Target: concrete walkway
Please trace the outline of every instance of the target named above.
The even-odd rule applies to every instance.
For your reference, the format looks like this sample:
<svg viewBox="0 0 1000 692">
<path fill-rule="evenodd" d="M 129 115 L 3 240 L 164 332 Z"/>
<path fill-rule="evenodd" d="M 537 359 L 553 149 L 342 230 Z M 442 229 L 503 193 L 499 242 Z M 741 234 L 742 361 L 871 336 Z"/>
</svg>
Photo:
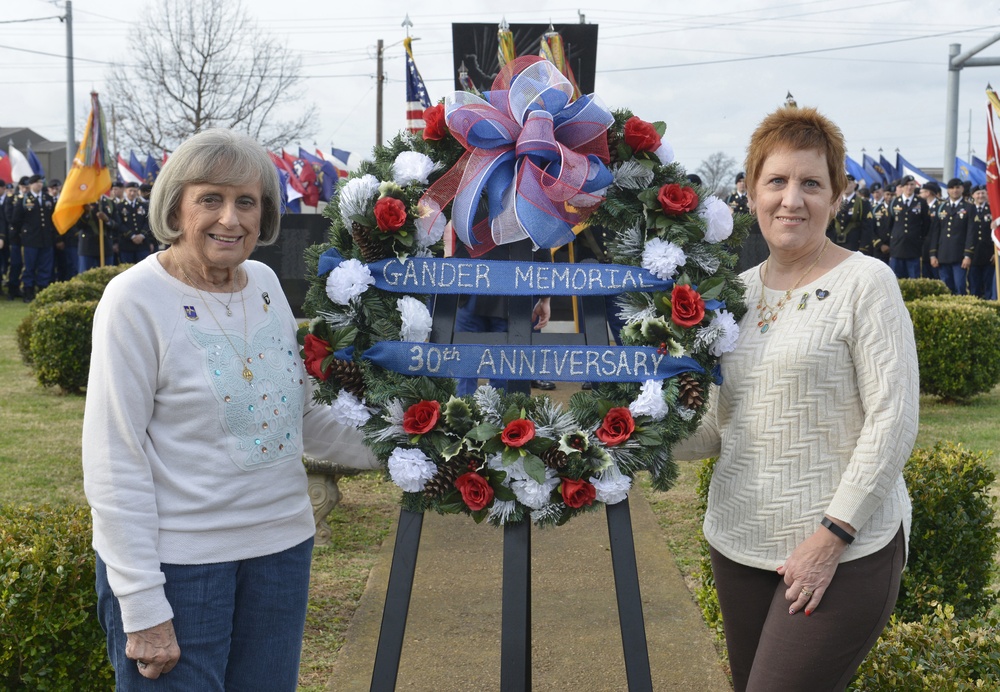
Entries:
<svg viewBox="0 0 1000 692">
<path fill-rule="evenodd" d="M 423 692 L 497 691 L 500 683 L 500 630 L 503 530 L 485 524 L 476 526 L 468 517 L 427 514 L 424 519 L 414 584 L 396 689 Z M 575 518 L 565 526 L 542 530 L 532 528 L 532 662 L 533 690 L 565 692 L 571 690 L 618 692 L 627 688 L 606 521 L 603 511 Z M 678 690 L 702 692 L 731 691 L 708 631 L 667 547 L 665 539 L 645 498 L 637 489 L 629 497 L 654 690 Z M 337 660 L 328 689 L 337 692 L 369 690 L 395 536 L 395 529 L 383 546 Z"/>
</svg>

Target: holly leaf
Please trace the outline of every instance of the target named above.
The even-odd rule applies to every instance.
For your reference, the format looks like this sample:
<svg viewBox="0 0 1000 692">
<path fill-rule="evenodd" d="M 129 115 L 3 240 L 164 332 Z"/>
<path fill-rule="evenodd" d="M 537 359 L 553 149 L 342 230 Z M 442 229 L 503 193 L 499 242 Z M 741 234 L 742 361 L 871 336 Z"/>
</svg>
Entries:
<svg viewBox="0 0 1000 692">
<path fill-rule="evenodd" d="M 724 289 L 726 284 L 725 279 L 721 277 L 712 277 L 699 284 L 698 291 L 704 300 L 710 300 L 718 298 Z"/>
<path fill-rule="evenodd" d="M 530 453 L 523 458 L 523 465 L 527 474 L 538 483 L 543 483 L 545 480 L 545 464 L 540 458 Z"/>
<path fill-rule="evenodd" d="M 488 441 L 500 433 L 502 429 L 490 423 L 481 423 L 469 431 L 466 435 L 470 439 L 481 442 L 486 442 Z"/>
</svg>

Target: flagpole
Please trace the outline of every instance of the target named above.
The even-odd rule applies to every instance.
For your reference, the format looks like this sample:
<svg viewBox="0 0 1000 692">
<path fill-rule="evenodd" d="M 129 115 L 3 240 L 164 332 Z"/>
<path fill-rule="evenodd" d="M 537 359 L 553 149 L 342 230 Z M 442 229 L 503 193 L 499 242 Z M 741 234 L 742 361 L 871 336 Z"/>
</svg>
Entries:
<svg viewBox="0 0 1000 692">
<path fill-rule="evenodd" d="M 99 227 L 99 267 L 105 267 L 105 249 L 104 226 L 103 218 L 102 220 L 98 215 Z"/>
</svg>

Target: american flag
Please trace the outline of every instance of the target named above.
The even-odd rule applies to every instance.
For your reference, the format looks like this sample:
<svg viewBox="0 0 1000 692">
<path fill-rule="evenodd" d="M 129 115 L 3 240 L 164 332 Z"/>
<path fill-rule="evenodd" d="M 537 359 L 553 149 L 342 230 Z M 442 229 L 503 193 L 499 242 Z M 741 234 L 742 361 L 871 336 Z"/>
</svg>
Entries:
<svg viewBox="0 0 1000 692">
<path fill-rule="evenodd" d="M 407 129 L 411 132 L 422 130 L 425 126 L 423 119 L 423 110 L 431 105 L 426 88 L 414 61 L 411 45 L 412 39 L 408 37 L 403 40 L 406 53 L 406 70 L 407 74 L 406 83 L 406 111 Z"/>
</svg>

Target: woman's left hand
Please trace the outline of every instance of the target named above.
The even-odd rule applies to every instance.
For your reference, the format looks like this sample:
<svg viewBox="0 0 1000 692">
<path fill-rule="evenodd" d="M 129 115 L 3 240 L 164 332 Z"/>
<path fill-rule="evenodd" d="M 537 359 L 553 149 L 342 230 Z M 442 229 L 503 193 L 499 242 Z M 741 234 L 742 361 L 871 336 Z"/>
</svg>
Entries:
<svg viewBox="0 0 1000 692">
<path fill-rule="evenodd" d="M 819 527 L 817 531 L 796 547 L 783 565 L 777 568 L 778 574 L 782 576 L 787 588 L 785 598 L 790 602 L 789 615 L 804 609 L 809 616 L 819 605 L 836 572 L 841 555 L 848 545 L 824 527 Z"/>
</svg>

